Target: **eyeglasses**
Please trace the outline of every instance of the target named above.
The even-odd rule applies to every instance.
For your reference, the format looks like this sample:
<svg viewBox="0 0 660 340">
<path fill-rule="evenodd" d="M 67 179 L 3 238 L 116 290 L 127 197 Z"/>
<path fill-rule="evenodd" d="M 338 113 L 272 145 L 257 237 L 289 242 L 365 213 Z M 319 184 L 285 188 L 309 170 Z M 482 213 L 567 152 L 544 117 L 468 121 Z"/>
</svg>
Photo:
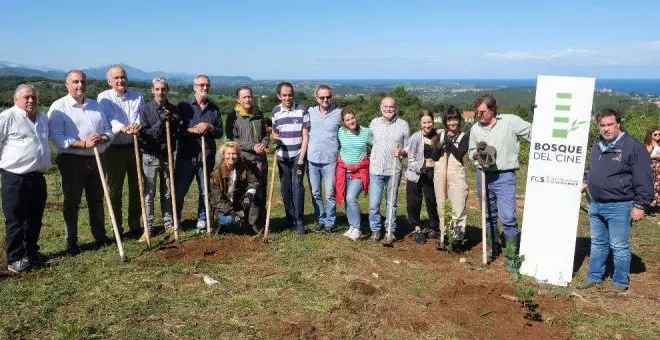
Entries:
<svg viewBox="0 0 660 340">
<path fill-rule="evenodd" d="M 660 136 L 660 133 L 653 133 L 652 136 Z"/>
<path fill-rule="evenodd" d="M 328 95 L 330 96 L 321 96 L 317 97 L 318 99 L 322 101 L 325 100 L 330 100 L 332 97 L 332 95 Z"/>
</svg>

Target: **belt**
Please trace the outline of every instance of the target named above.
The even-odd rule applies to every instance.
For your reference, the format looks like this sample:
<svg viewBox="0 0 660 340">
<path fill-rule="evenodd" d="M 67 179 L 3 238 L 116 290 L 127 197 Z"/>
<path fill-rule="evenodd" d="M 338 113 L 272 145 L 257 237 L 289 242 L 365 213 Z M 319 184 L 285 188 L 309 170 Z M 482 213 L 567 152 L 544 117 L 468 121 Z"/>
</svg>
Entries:
<svg viewBox="0 0 660 340">
<path fill-rule="evenodd" d="M 127 144 L 113 144 L 110 146 L 117 148 L 124 149 L 128 148 L 132 148 L 134 144 L 133 143 L 129 143 Z"/>
</svg>

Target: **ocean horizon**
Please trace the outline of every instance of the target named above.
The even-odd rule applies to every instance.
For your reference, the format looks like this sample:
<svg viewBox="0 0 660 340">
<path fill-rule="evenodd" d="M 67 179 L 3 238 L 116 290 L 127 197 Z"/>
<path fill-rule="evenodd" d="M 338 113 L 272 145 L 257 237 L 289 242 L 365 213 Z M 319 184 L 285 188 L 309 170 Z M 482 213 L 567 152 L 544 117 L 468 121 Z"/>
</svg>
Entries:
<svg viewBox="0 0 660 340">
<path fill-rule="evenodd" d="M 536 78 L 530 78 L 512 79 L 504 78 L 463 78 L 461 79 L 302 79 L 293 81 L 310 81 L 344 85 L 359 84 L 375 85 L 418 84 L 429 84 L 452 83 L 479 85 L 483 87 L 536 87 Z M 606 88 L 611 89 L 615 92 L 647 94 L 660 95 L 660 79 L 653 78 L 645 79 L 618 79 L 596 78 L 596 88 Z"/>
</svg>

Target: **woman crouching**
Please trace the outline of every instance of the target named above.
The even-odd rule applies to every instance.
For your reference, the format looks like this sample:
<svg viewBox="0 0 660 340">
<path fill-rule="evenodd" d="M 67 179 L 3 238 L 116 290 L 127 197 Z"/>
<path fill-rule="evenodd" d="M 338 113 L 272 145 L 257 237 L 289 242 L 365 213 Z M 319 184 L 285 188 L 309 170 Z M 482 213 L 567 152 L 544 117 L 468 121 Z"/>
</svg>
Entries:
<svg viewBox="0 0 660 340">
<path fill-rule="evenodd" d="M 219 149 L 219 153 L 222 157 L 221 163 L 216 166 L 211 175 L 211 181 L 209 198 L 212 212 L 214 232 L 218 232 L 220 228 L 229 228 L 235 226 L 240 226 L 242 221 L 248 213 L 258 186 L 258 181 L 255 175 L 248 169 L 247 165 L 240 156 L 240 146 L 235 142 L 227 142 Z"/>
</svg>

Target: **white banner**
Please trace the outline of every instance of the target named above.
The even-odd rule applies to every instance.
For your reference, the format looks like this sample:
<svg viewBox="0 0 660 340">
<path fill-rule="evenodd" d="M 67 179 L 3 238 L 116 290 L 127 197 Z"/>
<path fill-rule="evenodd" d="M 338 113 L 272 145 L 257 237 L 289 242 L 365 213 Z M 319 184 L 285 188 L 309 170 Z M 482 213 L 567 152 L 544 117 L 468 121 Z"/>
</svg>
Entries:
<svg viewBox="0 0 660 340">
<path fill-rule="evenodd" d="M 536 95 L 529 163 L 526 186 L 520 254 L 526 256 L 521 268 L 522 273 L 532 276 L 541 281 L 556 285 L 566 286 L 572 279 L 573 266 L 580 204 L 580 193 L 588 146 L 587 146 L 595 82 L 594 78 L 539 76 L 537 82 Z"/>
</svg>

